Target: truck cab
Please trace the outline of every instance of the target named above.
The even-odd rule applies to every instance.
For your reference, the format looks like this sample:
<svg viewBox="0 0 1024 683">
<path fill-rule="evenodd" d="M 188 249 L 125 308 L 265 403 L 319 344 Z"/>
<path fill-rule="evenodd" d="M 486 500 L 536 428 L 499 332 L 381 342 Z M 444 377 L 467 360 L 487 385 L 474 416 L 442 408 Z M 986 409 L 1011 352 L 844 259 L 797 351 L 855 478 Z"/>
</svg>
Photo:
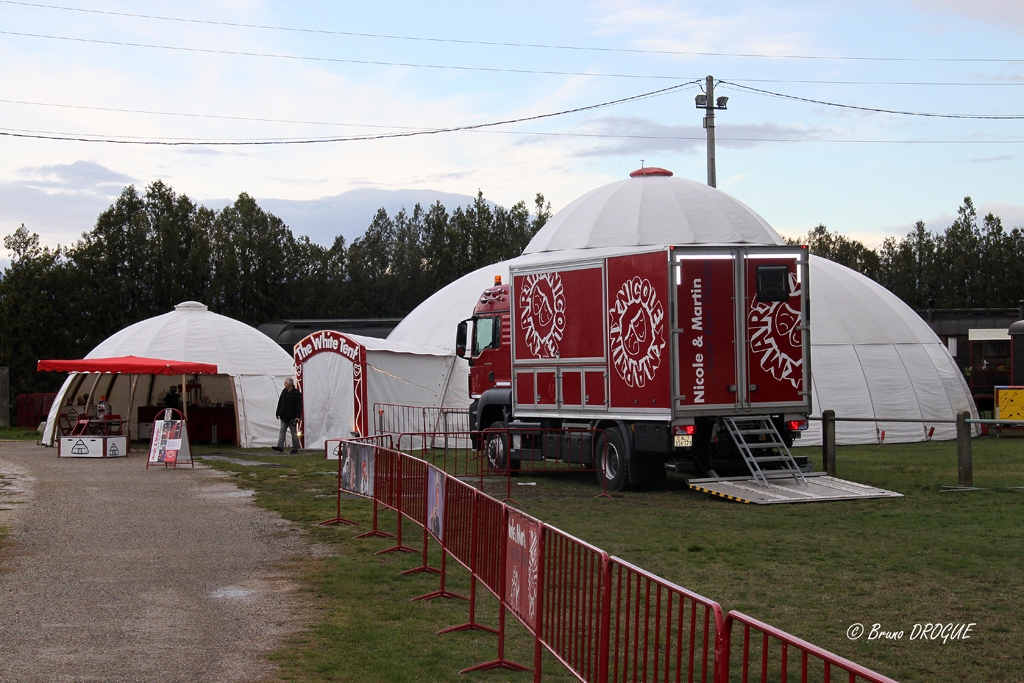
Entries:
<svg viewBox="0 0 1024 683">
<path fill-rule="evenodd" d="M 495 401 L 511 406 L 511 354 L 510 289 L 509 284 L 502 284 L 501 276 L 496 276 L 494 285 L 483 292 L 475 305 L 472 317 L 463 321 L 458 325 L 456 339 L 456 355 L 467 360 L 470 367 L 468 392 L 472 402 L 470 410 L 470 423 L 474 431 L 488 427 L 493 422 L 500 420 L 508 421 L 507 410 L 489 411 L 485 417 L 488 421 L 484 425 L 480 419 L 481 413 L 479 409 L 482 397 L 485 404 Z"/>
</svg>

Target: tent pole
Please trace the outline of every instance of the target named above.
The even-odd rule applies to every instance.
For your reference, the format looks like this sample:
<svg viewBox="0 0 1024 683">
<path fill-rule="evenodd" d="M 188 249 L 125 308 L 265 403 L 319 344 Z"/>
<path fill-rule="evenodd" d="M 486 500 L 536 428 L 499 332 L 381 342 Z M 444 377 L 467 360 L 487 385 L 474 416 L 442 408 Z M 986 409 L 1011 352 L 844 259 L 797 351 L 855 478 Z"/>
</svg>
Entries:
<svg viewBox="0 0 1024 683">
<path fill-rule="evenodd" d="M 138 377 L 132 374 L 129 374 L 129 402 L 127 418 L 127 443 L 126 452 L 131 452 L 131 424 L 133 401 L 135 387 Z"/>
<path fill-rule="evenodd" d="M 86 403 L 85 408 L 86 416 L 88 417 L 89 408 L 93 401 L 93 396 L 96 388 L 102 376 L 102 373 L 96 373 L 96 376 L 91 386 Z"/>
<path fill-rule="evenodd" d="M 181 387 L 181 391 L 182 409 L 184 418 L 187 423 L 187 397 L 185 392 L 186 382 L 186 378 L 185 374 L 182 374 Z"/>
</svg>

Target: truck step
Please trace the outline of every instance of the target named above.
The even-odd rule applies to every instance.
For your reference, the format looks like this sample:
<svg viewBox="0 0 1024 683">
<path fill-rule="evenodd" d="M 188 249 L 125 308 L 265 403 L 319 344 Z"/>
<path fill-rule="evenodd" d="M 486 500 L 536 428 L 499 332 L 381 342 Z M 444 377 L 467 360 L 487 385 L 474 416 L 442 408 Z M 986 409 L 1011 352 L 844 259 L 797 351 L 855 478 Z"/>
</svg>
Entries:
<svg viewBox="0 0 1024 683">
<path fill-rule="evenodd" d="M 792 475 L 796 484 L 806 486 L 807 482 L 795 460 L 779 434 L 770 416 L 758 416 L 741 418 L 725 417 L 722 421 L 755 481 L 767 487 L 768 480 L 761 468 L 761 464 L 780 463 L 783 467 L 777 471 Z M 759 451 L 766 449 L 772 449 L 776 452 L 771 455 L 755 455 L 755 449 Z M 752 441 L 746 437 L 756 437 Z M 769 437 L 762 441 L 762 437 Z"/>
</svg>

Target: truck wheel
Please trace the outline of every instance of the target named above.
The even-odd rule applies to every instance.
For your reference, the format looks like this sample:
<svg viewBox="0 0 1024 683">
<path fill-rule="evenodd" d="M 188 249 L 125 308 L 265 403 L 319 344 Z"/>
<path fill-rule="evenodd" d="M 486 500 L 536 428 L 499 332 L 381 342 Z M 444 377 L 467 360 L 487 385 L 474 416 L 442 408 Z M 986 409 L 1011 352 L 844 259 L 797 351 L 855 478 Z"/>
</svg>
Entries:
<svg viewBox="0 0 1024 683">
<path fill-rule="evenodd" d="M 623 439 L 618 429 L 614 427 L 609 427 L 597 438 L 597 449 L 594 456 L 596 465 L 598 483 L 604 486 L 607 479 L 607 491 L 621 491 L 625 489 L 628 481 L 628 467 L 626 459 L 626 451 Z"/>
<path fill-rule="evenodd" d="M 504 471 L 508 469 L 518 472 L 520 464 L 519 460 L 512 460 L 510 465 L 506 464 L 509 456 L 509 434 L 505 431 L 507 427 L 506 422 L 498 420 L 493 423 L 487 428 L 501 431 L 486 434 L 485 454 L 489 468 L 495 471 Z"/>
</svg>

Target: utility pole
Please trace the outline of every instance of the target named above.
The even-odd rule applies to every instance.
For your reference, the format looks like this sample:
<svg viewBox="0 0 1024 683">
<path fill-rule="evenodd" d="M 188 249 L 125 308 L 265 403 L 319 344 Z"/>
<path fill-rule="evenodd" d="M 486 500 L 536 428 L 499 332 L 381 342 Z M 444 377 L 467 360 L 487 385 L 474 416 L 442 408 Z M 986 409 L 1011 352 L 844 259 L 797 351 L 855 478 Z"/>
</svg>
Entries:
<svg viewBox="0 0 1024 683">
<path fill-rule="evenodd" d="M 707 132 L 707 185 L 717 188 L 715 150 L 714 113 L 716 109 L 725 110 L 728 97 L 714 98 L 714 78 L 709 74 L 706 78 L 706 93 L 695 96 L 695 101 L 697 109 L 705 109 L 705 115 L 703 121 L 703 125 Z"/>
</svg>

